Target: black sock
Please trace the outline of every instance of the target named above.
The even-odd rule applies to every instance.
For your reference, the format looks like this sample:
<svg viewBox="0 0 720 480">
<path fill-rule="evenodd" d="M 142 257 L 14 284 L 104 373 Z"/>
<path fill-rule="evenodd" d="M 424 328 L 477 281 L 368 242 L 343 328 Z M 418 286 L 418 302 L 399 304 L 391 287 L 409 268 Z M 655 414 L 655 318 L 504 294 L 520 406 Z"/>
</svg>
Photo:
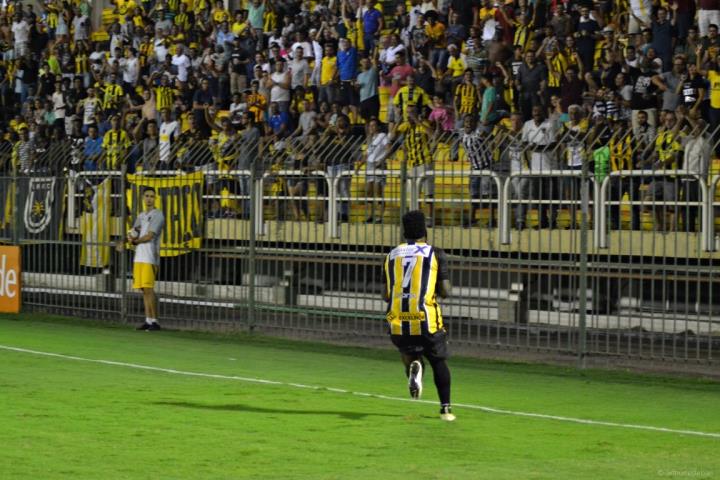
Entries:
<svg viewBox="0 0 720 480">
<path fill-rule="evenodd" d="M 450 371 L 445 360 L 435 359 L 431 364 L 433 371 L 434 381 L 438 394 L 441 405 L 450 405 L 451 376 Z"/>
</svg>

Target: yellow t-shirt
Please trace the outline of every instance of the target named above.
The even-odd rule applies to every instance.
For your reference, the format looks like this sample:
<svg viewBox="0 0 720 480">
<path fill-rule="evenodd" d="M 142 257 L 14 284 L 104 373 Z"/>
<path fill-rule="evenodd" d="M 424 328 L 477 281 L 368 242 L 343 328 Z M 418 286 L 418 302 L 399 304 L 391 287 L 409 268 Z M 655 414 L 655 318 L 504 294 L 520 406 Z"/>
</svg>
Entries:
<svg viewBox="0 0 720 480">
<path fill-rule="evenodd" d="M 448 59 L 448 69 L 451 73 L 453 78 L 461 77 L 464 73 L 467 68 L 467 66 L 464 55 L 460 55 L 456 58 L 451 55 Z"/>
<path fill-rule="evenodd" d="M 212 15 L 213 20 L 217 23 L 220 23 L 225 22 L 230 20 L 230 15 L 226 10 L 222 9 L 214 9 Z"/>
<path fill-rule="evenodd" d="M 247 22 L 240 23 L 236 22 L 234 22 L 231 29 L 233 34 L 237 36 L 239 35 L 246 30 L 248 26 Z"/>
<path fill-rule="evenodd" d="M 337 57 L 323 57 L 321 65 L 321 72 L 320 85 L 326 85 L 330 84 L 333 80 L 337 71 Z"/>
<path fill-rule="evenodd" d="M 720 72 L 715 70 L 709 70 L 707 73 L 708 80 L 710 85 L 710 104 L 712 108 L 716 108 L 720 109 Z"/>
</svg>

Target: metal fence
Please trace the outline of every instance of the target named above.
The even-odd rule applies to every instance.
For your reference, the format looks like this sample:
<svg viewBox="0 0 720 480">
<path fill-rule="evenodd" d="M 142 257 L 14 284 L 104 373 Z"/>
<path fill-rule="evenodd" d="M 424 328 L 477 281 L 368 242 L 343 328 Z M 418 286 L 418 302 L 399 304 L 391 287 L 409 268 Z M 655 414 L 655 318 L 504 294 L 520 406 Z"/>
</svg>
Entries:
<svg viewBox="0 0 720 480">
<path fill-rule="evenodd" d="M 637 166 L 631 170 L 603 171 L 601 150 L 616 134 L 596 129 L 540 147 L 523 143 L 519 132 L 497 131 L 487 137 L 492 158 L 474 171 L 458 135 L 429 135 L 424 169 L 418 169 L 402 135 L 390 139 L 380 161 L 369 170 L 361 161 L 372 141 L 363 136 L 322 135 L 273 141 L 236 134 L 207 141 L 187 141 L 161 146 L 140 142 L 87 163 L 74 144 L 62 144 L 28 170 L 8 169 L 0 184 L 4 207 L 0 241 L 23 245 L 23 300 L 25 309 L 140 323 L 143 317 L 142 297 L 131 290 L 132 251 L 118 247 L 138 210 L 142 185 L 160 186 L 159 199 L 167 217 L 158 285 L 161 323 L 178 328 L 252 330 L 274 335 L 363 344 L 382 342 L 385 336 L 382 266 L 384 255 L 401 240 L 400 217 L 409 208 L 422 208 L 432 218 L 428 242 L 448 251 L 454 294 L 441 303 L 452 344 L 464 352 L 540 353 L 566 358 L 631 361 L 660 360 L 685 365 L 715 365 L 720 347 L 720 296 L 716 294 L 719 241 L 715 228 L 720 167 L 713 161 L 705 172 Z M 581 145 L 582 165 L 569 166 L 566 159 Z M 535 154 L 543 155 L 550 168 L 532 169 Z M 41 231 L 28 225 L 45 222 Z M 123 170 L 105 170 L 113 163 Z"/>
</svg>

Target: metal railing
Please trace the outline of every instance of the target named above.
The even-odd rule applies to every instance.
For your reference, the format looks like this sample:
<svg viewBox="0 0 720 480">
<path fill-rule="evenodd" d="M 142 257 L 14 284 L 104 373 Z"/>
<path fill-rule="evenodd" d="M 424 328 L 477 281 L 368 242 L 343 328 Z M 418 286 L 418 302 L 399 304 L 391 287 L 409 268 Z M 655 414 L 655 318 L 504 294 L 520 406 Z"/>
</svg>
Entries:
<svg viewBox="0 0 720 480">
<path fill-rule="evenodd" d="M 720 173 L 715 172 L 707 185 L 697 174 L 683 170 L 639 170 L 611 172 L 597 184 L 589 165 L 591 148 L 587 146 L 585 170 L 512 168 L 501 163 L 507 150 L 499 140 L 494 161 L 483 170 L 472 170 L 457 135 L 434 138 L 426 171 L 415 177 L 408 171 L 406 147 L 401 136 L 391 140 L 383 168 L 352 170 L 363 151 L 364 137 L 349 137 L 344 143 L 323 137 L 287 140 L 283 143 L 262 139 L 224 150 L 214 141 L 172 145 L 169 163 L 157 163 L 137 173 L 139 177 L 173 179 L 192 172 L 203 172 L 198 207 L 203 220 L 201 245 L 190 248 L 173 247 L 176 255 L 163 258 L 158 285 L 163 322 L 182 328 L 247 328 L 275 334 L 363 343 L 384 337 L 381 264 L 388 249 L 401 242 L 400 215 L 410 207 L 434 212 L 428 242 L 447 250 L 455 295 L 442 303 L 452 342 L 470 353 L 480 348 L 606 358 L 667 360 L 713 364 L 717 362 L 718 303 L 714 217 L 716 188 Z M 24 245 L 26 308 L 131 321 L 142 318 L 142 306 L 129 287 L 132 255 L 114 248 L 127 231 L 129 177 L 117 171 L 81 171 L 61 156 L 29 174 L 0 177 L 2 201 L 12 198 L 14 211 L 0 229 L 0 240 Z M 20 227 L 24 178 L 51 176 L 66 186 L 62 233 L 37 236 Z M 678 196 L 674 201 L 609 198 L 611 184 L 621 178 L 655 179 L 670 175 L 697 179 L 701 197 L 691 201 Z M 608 210 L 621 222 L 634 207 L 663 208 L 699 208 L 700 230 L 655 232 L 638 218 L 638 229 L 608 229 Z M 87 194 L 80 186 L 94 187 L 111 176 L 109 240 L 93 243 L 79 227 L 87 213 Z M 89 245 L 109 248 L 108 264 L 98 267 L 80 266 L 80 252 Z M 137 148 L 119 162 L 129 170 L 157 150 L 151 148 L 139 156 Z M 543 150 L 559 165 L 567 147 L 562 136 L 555 146 Z M 544 225 L 540 213 L 543 208 L 558 209 L 557 225 Z M 554 190 L 515 191 L 535 183 L 544 189 L 543 178 L 554 178 Z M 513 229 L 513 211 L 523 208 L 523 230 Z M 470 192 L 472 178 L 481 179 L 482 192 Z M 432 194 L 420 187 L 432 178 L 434 187 Z M 519 154 L 528 158 L 532 150 L 526 145 Z M 574 227 L 576 209 L 581 215 L 580 227 Z M 580 141 L 598 146 L 587 134 Z"/>
</svg>

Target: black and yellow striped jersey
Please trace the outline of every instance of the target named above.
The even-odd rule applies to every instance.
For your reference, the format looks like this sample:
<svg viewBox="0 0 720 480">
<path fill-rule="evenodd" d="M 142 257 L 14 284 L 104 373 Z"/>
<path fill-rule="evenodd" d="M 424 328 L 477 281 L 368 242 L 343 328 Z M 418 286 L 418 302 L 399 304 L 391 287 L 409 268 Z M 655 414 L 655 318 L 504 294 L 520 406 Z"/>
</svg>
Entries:
<svg viewBox="0 0 720 480">
<path fill-rule="evenodd" d="M 634 157 L 638 150 L 638 143 L 633 134 L 629 133 L 624 136 L 619 135 L 615 135 L 609 140 L 608 145 L 610 152 L 610 159 L 611 171 L 633 170 L 635 165 Z"/>
<path fill-rule="evenodd" d="M 437 302 L 436 289 L 438 282 L 448 279 L 447 261 L 443 251 L 423 242 L 400 244 L 387 255 L 384 266 L 387 305 L 386 318 L 392 335 L 416 335 L 432 334 L 443 329 L 443 321 L 440 307 Z"/>
<path fill-rule="evenodd" d="M 183 31 L 189 30 L 191 25 L 189 15 L 181 12 L 182 13 L 178 13 L 174 19 L 174 24 L 177 25 L 180 30 Z"/>
<path fill-rule="evenodd" d="M 431 126 L 425 122 L 417 123 L 403 122 L 398 127 L 398 132 L 404 134 L 404 150 L 408 166 L 413 167 L 432 163 L 432 156 L 430 152 L 430 136 L 433 131 Z"/>
<path fill-rule="evenodd" d="M 422 112 L 424 107 L 430 107 L 430 98 L 423 88 L 416 86 L 411 87 L 406 85 L 398 90 L 393 99 L 393 105 L 400 110 L 403 119 L 406 120 L 407 106 L 416 106 L 418 112 Z"/>
<path fill-rule="evenodd" d="M 83 74 L 89 72 L 89 59 L 87 54 L 82 53 L 78 53 L 75 57 L 75 74 Z"/>
<path fill-rule="evenodd" d="M 159 86 L 154 88 L 155 92 L 156 102 L 156 107 L 158 112 L 165 108 L 172 109 L 174 102 L 174 89 L 169 86 Z"/>
<path fill-rule="evenodd" d="M 564 74 L 568 67 L 568 62 L 563 54 L 558 52 L 550 61 L 550 67 L 552 67 L 548 69 L 548 87 L 555 88 L 559 88 L 562 79 Z"/>
<path fill-rule="evenodd" d="M 106 155 L 106 167 L 113 170 L 120 168 L 121 162 L 125 162 L 125 154 L 127 150 L 131 145 L 128 134 L 125 130 L 122 129 L 118 130 L 110 130 L 103 136 L 102 147 Z"/>
<path fill-rule="evenodd" d="M 535 23 L 531 22 L 527 24 L 523 24 L 522 22 L 514 22 L 515 27 L 515 31 L 513 39 L 513 45 L 522 47 L 523 51 L 526 51 L 530 41 L 534 36 L 533 28 Z"/>
<path fill-rule="evenodd" d="M 455 87 L 455 104 L 459 115 L 463 116 L 467 114 L 473 114 L 478 112 L 480 103 L 480 96 L 476 85 L 463 82 Z"/>
<path fill-rule="evenodd" d="M 103 92 L 103 100 L 102 107 L 106 110 L 111 109 L 115 109 L 119 107 L 119 102 L 124 93 L 123 89 L 120 85 L 107 83 L 101 86 L 97 82 L 94 87 Z"/>
<path fill-rule="evenodd" d="M 680 132 L 673 131 L 672 129 L 664 129 L 659 132 L 655 142 L 655 149 L 659 161 L 665 169 L 674 170 L 679 167 L 678 163 L 681 158 L 683 139 L 684 135 Z"/>
</svg>

